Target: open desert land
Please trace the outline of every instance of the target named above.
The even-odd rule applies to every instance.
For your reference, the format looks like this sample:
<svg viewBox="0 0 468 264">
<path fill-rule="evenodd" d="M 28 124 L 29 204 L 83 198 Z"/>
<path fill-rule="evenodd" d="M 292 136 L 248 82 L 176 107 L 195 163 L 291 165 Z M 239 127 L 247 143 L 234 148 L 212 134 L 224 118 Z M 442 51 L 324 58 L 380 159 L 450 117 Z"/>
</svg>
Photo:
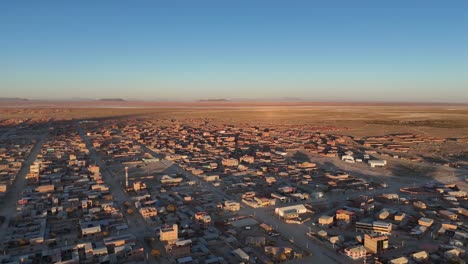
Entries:
<svg viewBox="0 0 468 264">
<path fill-rule="evenodd" d="M 342 128 L 349 128 L 346 133 L 355 136 L 381 135 L 391 133 L 408 133 L 417 132 L 432 136 L 449 137 L 468 135 L 468 104 L 418 104 L 324 103 L 267 102 L 217 102 L 212 103 L 202 102 L 172 103 L 124 102 L 114 103 L 110 102 L 82 103 L 74 102 L 66 103 L 62 102 L 40 103 L 29 102 L 27 103 L 0 103 L 0 113 L 2 119 L 15 118 L 39 118 L 48 117 L 58 120 L 100 118 L 123 118 L 127 117 L 173 119 L 207 118 L 213 121 L 224 123 L 255 122 L 291 125 L 311 124 L 324 125 L 331 125 Z"/>
<path fill-rule="evenodd" d="M 385 195 L 400 195 L 402 201 L 423 201 L 428 204 L 440 203 L 442 208 L 466 207 L 468 164 L 468 105 L 303 103 L 133 103 L 129 102 L 79 103 L 29 103 L 0 106 L 0 139 L 11 153 L 4 153 L 5 161 L 14 154 L 24 161 L 22 166 L 16 163 L 16 177 L 5 178 L 4 186 L 9 190 L 2 198 L 2 238 L 11 255 L 21 255 L 24 247 L 16 245 L 16 231 L 8 231 L 8 226 L 15 226 L 12 216 L 22 195 L 30 195 L 21 191 L 30 186 L 37 188 L 41 181 L 33 180 L 56 175 L 55 170 L 75 166 L 79 171 L 78 159 L 84 159 L 89 167 L 96 172 L 99 182 L 109 184 L 104 189 L 107 199 L 113 199 L 117 210 L 122 210 L 119 221 L 126 224 L 129 232 L 146 253 L 156 248 L 164 254 L 157 260 L 151 256 L 136 255 L 137 259 L 153 263 L 175 263 L 172 257 L 175 253 L 163 247 L 162 241 L 147 239 L 161 233 L 154 228 L 174 220 L 175 215 L 167 212 L 156 212 L 150 218 L 145 210 L 135 214 L 129 201 L 148 191 L 166 204 L 173 204 L 174 200 L 167 192 L 179 195 L 182 187 L 190 200 L 181 202 L 180 210 L 188 208 L 205 213 L 211 211 L 215 228 L 201 229 L 199 234 L 211 234 L 214 229 L 224 234 L 235 229 L 239 231 L 236 236 L 243 241 L 249 236 L 267 236 L 269 244 L 291 249 L 302 257 L 299 263 L 323 262 L 328 263 L 350 263 L 349 259 L 335 250 L 335 246 L 312 237 L 323 229 L 332 234 L 343 233 L 350 242 L 359 234 L 356 227 L 341 228 L 340 231 L 316 224 L 322 216 L 333 214 L 361 199 L 372 197 L 382 200 Z M 276 206 L 299 206 L 303 203 L 313 209 L 292 224 L 274 213 L 272 205 L 257 205 L 255 201 L 270 202 L 270 198 L 255 200 L 244 196 L 252 192 L 259 197 L 280 197 Z M 311 194 L 301 200 L 286 199 L 275 193 L 286 188 L 297 188 L 298 194 Z M 421 216 L 411 206 L 400 203 L 390 204 L 384 199 L 384 205 L 412 215 L 412 219 Z M 406 254 L 422 249 L 416 239 L 408 236 Z M 213 247 L 211 251 L 223 255 L 229 264 L 236 262 L 229 250 Z M 215 208 L 227 201 L 236 201 L 237 209 L 221 211 Z M 427 236 L 419 236 L 428 243 L 447 244 L 445 234 L 437 241 Z M 267 261 L 272 256 L 256 249 L 249 253 Z M 64 236 L 56 238 L 46 234 L 46 238 L 59 244 L 68 241 Z M 275 231 L 267 233 L 257 226 L 261 222 Z M 439 190 L 465 196 L 457 198 L 441 194 Z M 247 227 L 224 224 L 241 222 L 246 218 Z M 395 247 L 400 244 L 398 236 L 394 236 L 391 243 Z M 365 212 L 366 219 L 375 215 L 373 209 Z M 406 235 L 410 232 L 399 229 L 394 233 Z M 397 251 L 389 251 L 385 258 L 393 257 Z M 38 171 L 44 162 L 47 173 Z M 68 215 L 78 221 L 70 208 Z M 70 239 L 76 239 L 76 234 L 70 234 Z M 372 161 L 380 164 L 374 168 Z M 39 244 L 36 251 L 44 249 Z M 130 175 L 124 178 L 126 169 Z M 69 153 L 62 157 L 61 151 Z M 385 208 L 377 203 L 376 208 Z M 63 181 L 64 186 L 72 183 Z"/>
</svg>

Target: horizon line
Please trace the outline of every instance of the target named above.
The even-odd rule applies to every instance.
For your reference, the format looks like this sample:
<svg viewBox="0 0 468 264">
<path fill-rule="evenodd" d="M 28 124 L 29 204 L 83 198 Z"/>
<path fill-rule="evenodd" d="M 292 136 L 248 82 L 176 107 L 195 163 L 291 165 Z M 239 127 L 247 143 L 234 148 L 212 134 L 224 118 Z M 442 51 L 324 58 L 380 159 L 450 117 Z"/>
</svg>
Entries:
<svg viewBox="0 0 468 264">
<path fill-rule="evenodd" d="M 371 104 L 384 105 L 399 105 L 425 105 L 429 104 L 442 105 L 468 105 L 468 102 L 436 101 L 414 101 L 380 100 L 341 100 L 297 99 L 257 99 L 244 99 L 240 98 L 236 99 L 190 99 L 184 100 L 154 99 L 150 100 L 138 99 L 114 98 L 96 98 L 98 99 L 87 98 L 40 99 L 32 99 L 16 97 L 12 97 L 4 98 L 0 97 L 0 108 L 1 104 L 16 103 L 26 104 L 31 103 L 78 103 L 119 104 L 130 104 L 134 103 L 149 104 L 196 104 L 203 105 L 218 104 L 222 105 L 239 104 L 288 104 L 292 105 L 311 104 L 326 104 L 330 105 L 337 104 L 349 104 L 353 105 L 360 104 L 367 105 Z"/>
</svg>

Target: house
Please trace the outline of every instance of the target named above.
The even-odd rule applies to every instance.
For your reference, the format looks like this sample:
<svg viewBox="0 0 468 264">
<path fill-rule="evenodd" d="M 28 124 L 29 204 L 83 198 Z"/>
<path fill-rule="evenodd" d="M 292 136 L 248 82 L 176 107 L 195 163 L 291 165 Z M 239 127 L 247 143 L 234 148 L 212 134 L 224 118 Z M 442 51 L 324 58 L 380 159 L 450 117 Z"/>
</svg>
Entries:
<svg viewBox="0 0 468 264">
<path fill-rule="evenodd" d="M 195 214 L 195 219 L 204 223 L 205 224 L 209 224 L 211 223 L 211 219 L 210 215 L 209 215 L 205 212 L 199 212 Z"/>
<path fill-rule="evenodd" d="M 96 234 L 101 232 L 101 226 L 99 225 L 87 224 L 83 223 L 82 225 L 80 222 L 81 226 L 81 231 L 83 236 L 91 235 Z"/>
<path fill-rule="evenodd" d="M 318 223 L 321 225 L 329 225 L 333 223 L 334 221 L 334 220 L 333 216 L 329 216 L 323 215 L 324 216 L 320 216 L 319 220 L 318 218 Z"/>
<path fill-rule="evenodd" d="M 406 216 L 406 214 L 402 212 L 400 212 L 394 215 L 394 220 L 398 222 L 402 222 Z"/>
<path fill-rule="evenodd" d="M 410 261 L 405 257 L 398 257 L 400 258 L 396 258 L 389 261 L 390 264 L 406 264 Z"/>
<path fill-rule="evenodd" d="M 427 207 L 425 203 L 421 201 L 415 201 L 414 203 L 413 201 L 413 206 L 417 209 L 423 210 L 427 209 Z"/>
<path fill-rule="evenodd" d="M 357 245 L 359 246 L 356 246 L 344 249 L 344 251 L 346 255 L 354 260 L 361 259 L 359 258 L 363 258 L 366 256 L 367 252 L 365 247 L 361 245 Z"/>
<path fill-rule="evenodd" d="M 51 184 L 49 185 L 42 185 L 37 187 L 36 190 L 36 191 L 41 193 L 48 192 L 53 192 L 55 187 L 55 186 Z"/>
<path fill-rule="evenodd" d="M 336 211 L 336 220 L 342 220 L 350 222 L 356 219 L 356 216 L 354 212 L 342 209 L 340 209 Z"/>
<path fill-rule="evenodd" d="M 439 213 L 441 216 L 451 220 L 457 220 L 458 216 L 458 215 L 450 211 L 446 210 L 440 210 Z"/>
<path fill-rule="evenodd" d="M 135 181 L 133 184 L 133 188 L 135 192 L 137 192 L 143 189 L 146 189 L 146 184 L 140 181 Z"/>
<path fill-rule="evenodd" d="M 460 257 L 460 256 L 462 253 L 462 251 L 456 248 L 449 250 L 444 252 L 444 257 L 449 260 L 452 259 Z"/>
<path fill-rule="evenodd" d="M 434 221 L 434 220 L 429 218 L 423 217 L 422 217 L 418 220 L 418 224 L 422 226 L 429 227 L 433 225 Z"/>
<path fill-rule="evenodd" d="M 389 217 L 390 215 L 389 211 L 387 209 L 383 209 L 378 213 L 377 214 L 377 218 L 381 220 L 383 220 Z"/>
<path fill-rule="evenodd" d="M 239 162 L 239 160 L 231 158 L 229 159 L 223 159 L 222 161 L 222 165 L 225 166 L 229 167 L 238 166 Z"/>
<path fill-rule="evenodd" d="M 418 251 L 420 252 L 413 253 L 411 256 L 414 261 L 418 262 L 422 262 L 427 260 L 429 256 L 429 254 L 425 251 Z"/>
<path fill-rule="evenodd" d="M 387 161 L 385 160 L 369 160 L 368 163 L 372 168 L 377 167 L 384 167 L 387 163 Z"/>
<path fill-rule="evenodd" d="M 353 163 L 354 165 L 355 161 L 354 156 L 352 155 L 343 155 L 341 159 L 346 162 L 349 163 Z"/>
<path fill-rule="evenodd" d="M 142 216 L 142 217 L 147 218 L 157 216 L 157 209 L 153 207 L 143 207 L 139 209 L 139 211 Z"/>
<path fill-rule="evenodd" d="M 204 181 L 209 182 L 219 181 L 219 175 L 205 175 L 201 176 Z"/>
<path fill-rule="evenodd" d="M 176 242 L 172 244 L 167 245 L 166 249 L 168 253 L 170 253 L 173 257 L 178 258 L 190 256 L 191 252 L 192 242 L 191 238 L 186 240 L 181 240 Z"/>
<path fill-rule="evenodd" d="M 239 211 L 240 209 L 240 203 L 233 201 L 225 201 L 224 205 L 226 210 L 231 211 Z"/>
<path fill-rule="evenodd" d="M 5 184 L 0 184 L 0 193 L 5 193 L 7 190 L 7 185 Z"/>
</svg>

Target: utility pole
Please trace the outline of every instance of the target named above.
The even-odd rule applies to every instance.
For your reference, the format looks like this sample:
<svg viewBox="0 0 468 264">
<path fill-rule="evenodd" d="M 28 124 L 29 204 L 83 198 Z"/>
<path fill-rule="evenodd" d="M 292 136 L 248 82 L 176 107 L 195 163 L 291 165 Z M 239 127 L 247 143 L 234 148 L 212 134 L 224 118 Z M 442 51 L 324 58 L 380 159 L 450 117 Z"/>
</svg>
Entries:
<svg viewBox="0 0 468 264">
<path fill-rule="evenodd" d="M 128 167 L 125 167 L 125 187 L 127 191 L 128 188 Z"/>
</svg>

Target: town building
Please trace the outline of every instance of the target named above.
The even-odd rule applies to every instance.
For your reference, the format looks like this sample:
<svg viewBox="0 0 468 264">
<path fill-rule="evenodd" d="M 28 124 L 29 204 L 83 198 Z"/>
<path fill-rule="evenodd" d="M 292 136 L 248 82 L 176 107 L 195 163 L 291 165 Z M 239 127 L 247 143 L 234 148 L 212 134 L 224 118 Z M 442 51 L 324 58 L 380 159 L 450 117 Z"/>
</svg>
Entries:
<svg viewBox="0 0 468 264">
<path fill-rule="evenodd" d="M 378 254 L 382 252 L 387 249 L 388 249 L 389 244 L 388 240 L 388 236 L 384 235 L 376 234 L 365 234 L 364 237 L 364 246 L 367 250 L 369 252 L 374 254 Z"/>
<path fill-rule="evenodd" d="M 329 225 L 333 224 L 334 220 L 333 216 L 329 216 L 323 215 L 318 219 L 318 223 L 323 226 Z"/>
<path fill-rule="evenodd" d="M 391 234 L 392 228 L 392 224 L 390 223 L 378 221 L 375 221 L 370 223 L 368 222 L 356 222 L 355 226 L 357 232 L 370 233 L 387 234 Z"/>
<path fill-rule="evenodd" d="M 178 240 L 178 225 L 176 224 L 171 225 L 173 226 L 165 226 L 165 227 L 160 229 L 160 241 L 161 241 L 170 242 L 168 243 L 174 242 Z"/>
<path fill-rule="evenodd" d="M 354 260 L 355 260 L 366 257 L 367 252 L 365 247 L 361 245 L 357 245 L 359 246 L 356 246 L 344 249 L 344 251 L 346 255 Z"/>
<path fill-rule="evenodd" d="M 225 201 L 224 205 L 226 210 L 231 211 L 239 211 L 240 209 L 240 203 L 233 201 Z"/>
<path fill-rule="evenodd" d="M 355 212 L 350 211 L 342 209 L 340 209 L 336 211 L 336 213 L 335 217 L 337 221 L 340 220 L 350 222 L 356 219 L 356 215 Z"/>
</svg>

